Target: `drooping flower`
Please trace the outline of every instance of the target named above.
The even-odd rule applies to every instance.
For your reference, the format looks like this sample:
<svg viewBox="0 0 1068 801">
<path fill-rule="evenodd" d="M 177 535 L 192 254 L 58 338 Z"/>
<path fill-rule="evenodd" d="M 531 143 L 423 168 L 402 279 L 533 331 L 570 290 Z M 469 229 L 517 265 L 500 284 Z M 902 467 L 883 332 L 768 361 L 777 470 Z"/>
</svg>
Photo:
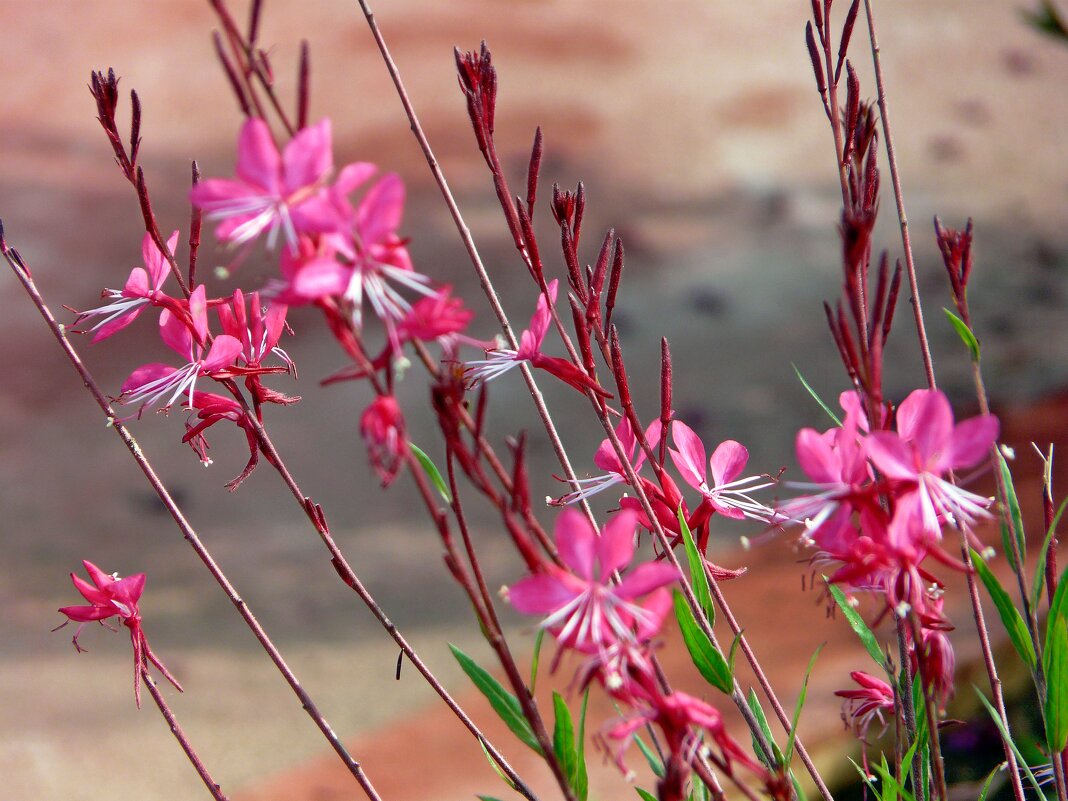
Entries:
<svg viewBox="0 0 1068 801">
<path fill-rule="evenodd" d="M 565 567 L 547 563 L 544 571 L 523 579 L 508 588 L 507 598 L 521 613 L 546 616 L 541 625 L 552 633 L 561 645 L 588 653 L 596 652 L 619 640 L 645 641 L 657 632 L 670 605 L 670 597 L 664 586 L 679 578 L 678 570 L 664 562 L 646 562 L 626 572 L 618 586 L 611 583 L 612 573 L 625 567 L 634 556 L 636 515 L 626 510 L 619 512 L 597 533 L 585 515 L 573 508 L 567 508 L 558 516 L 555 532 L 558 549 Z M 643 604 L 637 600 L 648 595 Z"/>
<path fill-rule="evenodd" d="M 204 348 L 208 333 L 206 292 L 201 284 L 193 292 L 188 302 L 188 316 L 192 323 L 192 330 L 184 318 L 166 309 L 161 313 L 159 332 L 164 342 L 188 362 L 180 368 L 160 363 L 150 363 L 137 368 L 123 384 L 120 401 L 125 404 L 140 404 L 142 411 L 167 398 L 161 409 L 166 410 L 184 395 L 189 406 L 194 406 L 194 388 L 198 377 L 216 375 L 232 365 L 243 350 L 242 342 L 234 337 L 226 334 L 216 336 L 206 354 Z"/>
<path fill-rule="evenodd" d="M 141 573 L 121 578 L 107 574 L 87 559 L 83 564 L 91 580 L 92 585 L 71 572 L 71 579 L 75 587 L 89 604 L 88 606 L 72 606 L 60 608 L 59 612 L 69 618 L 59 628 L 72 620 L 79 624 L 71 641 L 78 652 L 84 651 L 78 640 L 86 624 L 90 622 L 100 622 L 103 626 L 107 620 L 115 616 L 129 631 L 134 653 L 134 683 L 136 704 L 140 708 L 140 691 L 141 671 L 147 669 L 149 663 L 155 665 L 169 682 L 182 692 L 181 686 L 152 651 L 143 632 L 138 604 L 145 585 L 146 575 Z"/>
<path fill-rule="evenodd" d="M 363 412 L 360 422 L 360 432 L 366 444 L 371 463 L 385 486 L 389 485 L 395 478 L 402 464 L 408 448 L 404 417 L 399 404 L 392 395 L 380 395 Z"/>
<path fill-rule="evenodd" d="M 291 249 L 296 246 L 299 233 L 323 233 L 335 229 L 338 223 L 336 215 L 326 196 L 324 183 L 333 166 L 331 127 L 329 119 L 299 131 L 279 153 L 267 122 L 253 117 L 243 125 L 239 138 L 235 179 L 208 179 L 195 184 L 190 193 L 191 202 L 206 212 L 208 219 L 220 221 L 215 233 L 219 239 L 239 244 L 250 242 L 264 232 L 268 231 L 268 245 L 274 248 L 280 231 Z"/>
<path fill-rule="evenodd" d="M 487 359 L 467 362 L 466 375 L 471 386 L 498 377 L 526 360 L 533 367 L 545 370 L 581 392 L 588 390 L 607 398 L 613 397 L 592 378 L 568 360 L 543 354 L 541 348 L 552 318 L 551 304 L 555 304 L 559 281 L 555 279 L 548 284 L 548 298 L 544 293 L 539 296 L 535 312 L 531 319 L 529 327 L 521 333 L 517 350 L 506 348 L 497 348 L 486 351 Z"/>
<path fill-rule="evenodd" d="M 859 739 L 866 742 L 869 728 L 875 720 L 885 727 L 884 712 L 893 715 L 895 706 L 893 688 L 886 682 L 863 671 L 854 671 L 849 674 L 860 689 L 844 690 L 835 691 L 835 695 L 845 699 L 842 711 L 843 722 L 854 731 Z"/>
<path fill-rule="evenodd" d="M 196 413 L 186 423 L 186 432 L 181 442 L 189 444 L 204 465 L 208 466 L 213 462 L 208 455 L 209 446 L 204 432 L 217 423 L 228 420 L 234 423 L 244 432 L 250 453 L 249 459 L 245 467 L 238 476 L 226 483 L 227 490 L 234 491 L 249 476 L 258 464 L 260 449 L 257 433 L 245 409 L 232 398 L 206 392 L 198 392 L 194 396 L 189 408 Z M 265 455 L 270 462 L 270 454 L 265 451 Z"/>
<path fill-rule="evenodd" d="M 943 477 L 952 471 L 975 466 L 987 456 L 998 435 L 1000 425 L 993 415 L 976 416 L 955 425 L 949 401 L 942 392 L 935 390 L 915 390 L 901 403 L 897 412 L 897 432 L 874 431 L 864 441 L 867 453 L 877 470 L 885 477 L 901 484 L 901 492 L 896 494 L 891 536 L 897 541 L 916 536 L 916 530 L 936 541 L 941 538 L 942 522 L 972 526 L 978 517 L 989 517 L 987 509 L 993 501 L 955 485 Z"/>
<path fill-rule="evenodd" d="M 741 519 L 747 517 L 766 522 L 782 519 L 782 515 L 751 497 L 749 493 L 775 485 L 768 477 L 757 475 L 739 478 L 748 462 L 748 450 L 735 440 L 726 440 L 719 445 L 708 459 L 706 468 L 706 453 L 704 445 L 695 432 L 683 423 L 676 421 L 672 425 L 672 438 L 676 448 L 668 450 L 673 462 L 686 482 L 701 493 L 707 506 L 726 517 Z M 708 482 L 708 467 L 711 471 L 712 483 Z"/>
<path fill-rule="evenodd" d="M 131 324 L 149 304 L 153 304 L 177 310 L 180 306 L 179 302 L 162 292 L 162 287 L 170 273 L 169 261 L 156 245 L 150 234 L 145 233 L 142 245 L 143 267 L 133 268 L 122 290 L 106 289 L 102 296 L 110 300 L 106 305 L 79 313 L 76 324 L 83 320 L 98 317 L 102 318 L 87 330 L 95 332 L 91 342 L 98 342 L 120 331 Z M 173 257 L 180 233 L 176 229 L 167 242 L 167 248 Z"/>
</svg>

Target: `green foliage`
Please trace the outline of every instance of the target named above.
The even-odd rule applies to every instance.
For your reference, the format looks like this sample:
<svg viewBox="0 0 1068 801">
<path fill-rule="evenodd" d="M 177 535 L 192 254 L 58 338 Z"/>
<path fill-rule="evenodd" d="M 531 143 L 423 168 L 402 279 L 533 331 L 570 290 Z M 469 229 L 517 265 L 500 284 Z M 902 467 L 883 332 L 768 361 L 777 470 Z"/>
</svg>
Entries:
<svg viewBox="0 0 1068 801">
<path fill-rule="evenodd" d="M 1027 23 L 1042 33 L 1056 38 L 1063 44 L 1068 44 L 1068 25 L 1060 14 L 1052 0 L 1040 0 L 1038 11 L 1021 10 L 1021 13 Z"/>
<path fill-rule="evenodd" d="M 1036 566 L 1032 587 L 1032 608 L 1037 609 L 1041 595 L 1045 587 L 1045 575 L 1048 556 L 1049 546 L 1058 527 L 1062 515 L 1068 505 L 1068 498 L 1066 498 L 1059 507 L 1048 529 L 1041 547 L 1039 560 Z"/>
<path fill-rule="evenodd" d="M 651 793 L 641 788 L 635 788 L 635 789 L 642 801 L 658 801 L 657 797 Z"/>
<path fill-rule="evenodd" d="M 554 690 L 553 697 L 555 720 L 553 739 L 555 755 L 578 801 L 586 801 L 588 792 L 588 777 L 581 740 L 577 739 L 570 711 L 563 697 Z M 584 717 L 586 705 L 584 700 L 583 711 Z"/>
<path fill-rule="evenodd" d="M 964 321 L 947 308 L 943 308 L 944 312 L 955 330 L 968 349 L 970 353 L 972 361 L 978 363 L 980 360 L 980 349 L 978 341 L 974 334 Z"/>
<path fill-rule="evenodd" d="M 451 504 L 452 500 L 448 487 L 441 474 L 431 458 L 421 449 L 413 443 L 409 441 L 409 448 L 440 494 L 446 503 Z"/>
<path fill-rule="evenodd" d="M 771 745 L 775 762 L 780 765 L 785 763 L 782 751 L 780 750 L 773 737 L 765 714 L 760 703 L 759 698 L 751 687 L 747 696 L 747 704 L 752 712 L 766 741 Z M 759 760 L 770 770 L 774 770 L 776 766 L 770 763 L 766 758 L 754 734 L 752 738 L 753 742 L 753 750 Z"/>
<path fill-rule="evenodd" d="M 658 778 L 663 778 L 665 771 L 662 763 L 658 756 L 652 750 L 642 739 L 639 735 L 635 735 L 635 741 L 654 775 Z M 643 792 L 639 790 L 639 793 Z"/>
<path fill-rule="evenodd" d="M 797 377 L 805 389 L 837 426 L 841 426 L 842 422 L 832 410 L 820 397 L 805 379 L 795 364 L 790 363 Z"/>
<path fill-rule="evenodd" d="M 999 451 L 997 457 L 998 466 L 1006 491 L 1006 501 L 1015 536 L 1016 546 L 1021 561 L 1026 561 L 1026 542 L 1022 516 L 1012 477 L 1006 461 Z M 1010 533 L 1005 519 L 1003 517 L 1001 526 L 1004 551 L 1014 572 L 1022 571 L 1022 566 L 1017 564 Z"/>
<path fill-rule="evenodd" d="M 807 695 L 808 682 L 816 661 L 823 647 L 822 643 L 816 650 L 812 656 L 805 671 L 804 677 L 792 720 L 783 764 L 787 766 L 792 758 L 792 754 L 796 737 L 797 728 L 801 714 Z"/>
<path fill-rule="evenodd" d="M 703 558 L 696 546 L 681 507 L 677 511 L 677 516 L 682 534 L 688 563 L 692 587 L 699 604 L 704 612 L 710 626 L 714 625 L 715 619 L 715 609 L 712 601 Z"/>
<path fill-rule="evenodd" d="M 530 687 L 531 693 L 534 693 L 540 660 L 540 653 L 543 642 L 545 632 L 545 628 L 539 628 L 535 639 L 534 650 L 532 658 L 531 670 Z"/>
<path fill-rule="evenodd" d="M 450 644 L 449 647 L 463 670 L 487 699 L 496 713 L 514 734 L 525 744 L 540 755 L 544 753 L 522 710 L 519 700 L 502 686 L 497 680 L 455 645 Z"/>
<path fill-rule="evenodd" d="M 1005 722 L 994 707 L 978 688 L 973 686 L 973 688 L 999 730 L 1003 741 L 1009 746 L 1015 756 L 1020 770 L 1024 773 L 1035 792 L 1037 797 L 1043 801 L 1048 801 L 1037 779 L 1028 764 L 1028 760 L 1024 758 L 1009 732 Z"/>
<path fill-rule="evenodd" d="M 977 552 L 972 549 L 971 554 L 974 567 L 992 600 L 1015 649 L 1030 670 L 1034 672 L 1037 666 L 1037 659 L 1033 641 L 1022 616 L 1004 589 Z"/>
<path fill-rule="evenodd" d="M 854 607 L 850 604 L 843 591 L 838 587 L 828 582 L 825 575 L 824 580 L 834 600 L 852 628 L 859 638 L 869 654 L 876 663 L 887 673 L 886 663 L 882 651 L 874 634 Z"/>
<path fill-rule="evenodd" d="M 675 614 L 685 643 L 693 662 L 703 677 L 713 686 L 727 694 L 733 689 L 733 676 L 727 661 L 696 622 L 691 609 L 680 591 L 675 590 L 674 597 Z"/>
</svg>

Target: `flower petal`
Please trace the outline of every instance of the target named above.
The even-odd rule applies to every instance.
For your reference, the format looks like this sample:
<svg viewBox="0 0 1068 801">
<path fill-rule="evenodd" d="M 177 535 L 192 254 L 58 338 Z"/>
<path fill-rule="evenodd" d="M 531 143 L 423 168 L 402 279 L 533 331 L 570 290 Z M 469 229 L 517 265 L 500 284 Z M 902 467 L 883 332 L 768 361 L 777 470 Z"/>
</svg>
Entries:
<svg viewBox="0 0 1068 801">
<path fill-rule="evenodd" d="M 717 447 L 710 458 L 710 465 L 714 486 L 719 486 L 730 482 L 737 478 L 745 468 L 749 457 L 747 449 L 737 441 L 731 440 L 726 440 Z"/>
<path fill-rule="evenodd" d="M 524 578 L 508 588 L 507 595 L 508 601 L 518 611 L 524 614 L 547 615 L 559 609 L 575 597 L 575 591 L 553 574 L 544 573 Z"/>
<path fill-rule="evenodd" d="M 872 433 L 865 438 L 864 443 L 869 457 L 877 469 L 889 478 L 901 480 L 917 480 L 917 469 L 911 448 L 894 432 L 878 431 Z"/>
<path fill-rule="evenodd" d="M 678 450 L 669 449 L 672 460 L 686 482 L 693 487 L 698 487 L 706 481 L 706 453 L 702 442 L 693 430 L 682 422 L 676 421 L 672 425 L 672 440 Z"/>
<path fill-rule="evenodd" d="M 982 461 L 988 454 L 999 434 L 1000 428 L 998 419 L 992 415 L 982 415 L 971 418 L 960 423 L 954 428 L 951 443 L 945 458 L 945 467 L 951 469 L 969 468 Z"/>
<path fill-rule="evenodd" d="M 585 580 L 592 581 L 593 565 L 597 540 L 597 534 L 585 514 L 573 508 L 566 508 L 557 518 L 555 529 L 555 536 L 558 549 L 564 564 Z"/>
<path fill-rule="evenodd" d="M 899 406 L 897 414 L 897 430 L 902 439 L 914 443 L 924 463 L 945 450 L 949 444 L 953 434 L 953 413 L 947 398 L 942 392 L 935 390 L 915 390 Z"/>
<path fill-rule="evenodd" d="M 319 124 L 301 129 L 285 147 L 282 154 L 285 194 L 289 195 L 302 188 L 315 184 L 333 168 L 331 124 L 329 118 L 324 118 Z"/>
<path fill-rule="evenodd" d="M 243 125 L 239 138 L 236 171 L 239 178 L 268 194 L 276 196 L 280 195 L 281 158 L 266 122 L 258 118 L 251 118 Z"/>
<path fill-rule="evenodd" d="M 600 568 L 599 582 L 605 583 L 613 572 L 630 563 L 635 549 L 635 530 L 637 523 L 637 515 L 631 510 L 622 510 L 611 517 L 602 529 L 597 545 L 597 552 Z"/>
<path fill-rule="evenodd" d="M 614 592 L 617 596 L 625 598 L 635 598 L 640 597 L 677 580 L 680 576 L 679 572 L 674 566 L 664 562 L 647 562 L 638 566 L 627 574 Z"/>
<path fill-rule="evenodd" d="M 391 173 L 381 178 L 370 188 L 357 207 L 355 223 L 357 231 L 365 246 L 381 243 L 397 230 L 401 223 L 405 199 L 405 190 L 403 182 L 397 174 Z"/>
</svg>

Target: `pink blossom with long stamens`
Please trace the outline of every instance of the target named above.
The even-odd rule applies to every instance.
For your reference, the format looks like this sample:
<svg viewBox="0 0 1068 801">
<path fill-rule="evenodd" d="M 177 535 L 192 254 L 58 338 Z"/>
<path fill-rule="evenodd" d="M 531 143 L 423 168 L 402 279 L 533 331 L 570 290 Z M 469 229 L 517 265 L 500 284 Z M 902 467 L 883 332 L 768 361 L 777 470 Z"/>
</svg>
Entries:
<svg viewBox="0 0 1068 801">
<path fill-rule="evenodd" d="M 191 202 L 206 212 L 208 219 L 220 221 L 215 233 L 219 239 L 241 245 L 250 242 L 266 230 L 269 246 L 274 248 L 280 231 L 291 249 L 295 248 L 299 233 L 323 233 L 334 230 L 338 224 L 337 216 L 325 193 L 325 181 L 333 167 L 331 125 L 328 119 L 299 131 L 279 153 L 268 124 L 263 119 L 251 118 L 243 125 L 239 138 L 235 179 L 208 179 L 195 184 L 190 193 Z"/>
<path fill-rule="evenodd" d="M 134 683 L 136 704 L 140 708 L 140 692 L 141 670 L 150 663 L 156 666 L 168 681 L 182 692 L 182 687 L 152 651 L 143 632 L 138 604 L 145 585 L 146 575 L 141 573 L 121 578 L 114 574 L 109 575 L 92 563 L 86 560 L 83 564 L 91 580 L 92 585 L 71 572 L 70 577 L 75 587 L 90 605 L 86 606 L 67 606 L 58 610 L 69 619 L 58 628 L 73 620 L 79 624 L 71 641 L 78 652 L 84 651 L 79 642 L 79 637 L 88 622 L 99 622 L 104 625 L 109 618 L 116 617 L 129 631 L 134 653 Z"/>
<path fill-rule="evenodd" d="M 860 740 L 866 741 L 869 728 L 877 720 L 885 730 L 886 723 L 884 713 L 894 714 L 894 691 L 889 684 L 878 678 L 862 671 L 853 671 L 849 675 L 861 689 L 843 690 L 836 691 L 835 695 L 845 699 L 842 711 L 843 722 L 854 731 Z"/>
<path fill-rule="evenodd" d="M 634 555 L 636 515 L 627 509 L 613 516 L 599 534 L 582 512 L 568 507 L 557 518 L 555 535 L 564 569 L 554 564 L 546 565 L 545 571 L 521 580 L 507 589 L 507 598 L 516 609 L 525 614 L 546 616 L 541 625 L 552 633 L 561 645 L 587 653 L 596 652 L 619 640 L 645 640 L 656 634 L 670 605 L 670 596 L 664 587 L 680 577 L 674 566 L 659 562 L 644 563 L 625 573 L 618 586 L 611 583 L 612 574 L 628 565 Z M 649 596 L 643 604 L 636 599 Z"/>
<path fill-rule="evenodd" d="M 595 454 L 593 460 L 596 466 L 608 472 L 599 475 L 577 480 L 578 489 L 550 502 L 554 506 L 568 505 L 588 498 L 618 484 L 627 482 L 625 470 L 617 455 L 610 439 L 606 438 L 602 441 Z M 616 435 L 635 472 L 640 470 L 646 459 L 645 451 L 640 447 L 629 420 L 625 415 L 615 429 Z M 659 442 L 661 424 L 660 420 L 655 420 L 647 429 L 645 433 L 646 441 L 652 443 Z"/>
<path fill-rule="evenodd" d="M 179 302 L 162 292 L 162 287 L 170 273 L 169 261 L 156 245 L 150 234 L 145 233 L 142 244 L 143 267 L 133 268 L 122 290 L 106 289 L 102 295 L 111 301 L 104 306 L 78 313 L 76 324 L 83 320 L 98 317 L 102 318 L 87 330 L 95 332 L 91 342 L 98 342 L 122 330 L 133 322 L 148 305 L 158 305 L 170 308 L 178 308 Z M 176 229 L 165 244 L 173 257 L 180 233 Z"/>
</svg>

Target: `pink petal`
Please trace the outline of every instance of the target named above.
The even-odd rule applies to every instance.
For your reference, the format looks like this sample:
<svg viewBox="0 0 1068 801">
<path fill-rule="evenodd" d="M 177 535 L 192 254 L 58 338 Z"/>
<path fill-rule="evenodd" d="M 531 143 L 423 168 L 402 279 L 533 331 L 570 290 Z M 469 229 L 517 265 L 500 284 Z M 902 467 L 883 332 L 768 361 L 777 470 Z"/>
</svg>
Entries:
<svg viewBox="0 0 1068 801">
<path fill-rule="evenodd" d="M 544 294 L 539 295 L 535 312 L 531 319 L 529 327 L 522 335 L 519 352 L 519 359 L 531 359 L 535 353 L 540 352 L 541 346 L 548 329 L 551 318 L 550 302 L 554 304 L 556 300 L 558 288 L 558 280 L 554 279 L 548 285 L 549 300 L 547 300 Z"/>
<path fill-rule="evenodd" d="M 672 425 L 672 440 L 678 450 L 668 449 L 672 460 L 686 482 L 691 486 L 697 488 L 706 481 L 705 450 L 702 442 L 692 429 L 683 423 L 676 421 Z"/>
<path fill-rule="evenodd" d="M 812 481 L 820 483 L 838 483 L 842 478 L 841 464 L 838 456 L 832 448 L 832 444 L 826 436 L 809 427 L 799 431 L 796 440 L 796 452 L 798 461 L 803 471 Z"/>
<path fill-rule="evenodd" d="M 594 464 L 604 470 L 616 473 L 623 473 L 622 467 L 610 440 L 606 438 L 599 446 L 594 456 Z M 629 455 L 633 453 L 635 438 L 628 418 L 625 415 L 615 429 L 615 434 L 622 444 L 624 452 Z"/>
<path fill-rule="evenodd" d="M 62 607 L 58 611 L 66 616 L 70 619 L 79 622 L 88 622 L 105 619 L 116 615 L 118 611 L 102 606 L 71 606 L 69 607 Z"/>
<path fill-rule="evenodd" d="M 946 468 L 955 469 L 972 467 L 982 461 L 989 453 L 999 434 L 1000 428 L 998 419 L 992 415 L 984 415 L 971 418 L 958 424 L 954 429 L 950 446 L 944 460 Z"/>
<path fill-rule="evenodd" d="M 877 469 L 889 478 L 901 480 L 917 480 L 917 468 L 911 448 L 895 433 L 883 431 L 877 431 L 867 436 L 864 441 L 865 448 L 869 457 Z"/>
<path fill-rule="evenodd" d="M 645 641 L 656 635 L 662 626 L 664 619 L 673 607 L 672 594 L 665 589 L 655 589 L 643 603 L 642 607 L 647 613 L 646 619 L 640 621 L 636 634 L 639 641 Z"/>
<path fill-rule="evenodd" d="M 148 383 L 175 373 L 177 369 L 170 365 L 159 363 L 149 363 L 134 370 L 122 385 L 121 392 L 126 393 L 136 390 Z"/>
<path fill-rule="evenodd" d="M 147 576 L 143 573 L 137 573 L 123 578 L 110 584 L 109 591 L 114 598 L 132 608 L 138 601 L 142 595 Z"/>
<path fill-rule="evenodd" d="M 513 607 L 522 614 L 547 615 L 557 610 L 573 599 L 577 593 L 555 575 L 544 573 L 525 578 L 508 588 L 507 598 Z"/>
<path fill-rule="evenodd" d="M 368 246 L 383 242 L 398 229 L 402 220 L 405 197 L 404 183 L 396 173 L 390 173 L 379 180 L 369 189 L 357 207 L 355 223 L 358 232 L 364 244 Z"/>
<path fill-rule="evenodd" d="M 215 338 L 207 355 L 202 362 L 201 372 L 205 374 L 231 366 L 244 349 L 240 340 L 228 335 L 221 335 Z"/>
<path fill-rule="evenodd" d="M 281 195 L 280 176 L 282 167 L 281 159 L 267 123 L 260 118 L 252 118 L 247 121 L 242 128 L 239 138 L 236 172 L 241 179 L 273 196 Z"/>
<path fill-rule="evenodd" d="M 269 306 L 265 320 L 266 337 L 265 344 L 268 350 L 275 347 L 280 338 L 285 326 L 288 307 L 280 303 L 274 302 Z"/>
<path fill-rule="evenodd" d="M 131 324 L 141 313 L 146 306 L 140 305 L 133 308 L 124 314 L 97 328 L 90 342 L 96 343 L 122 330 Z"/>
<path fill-rule="evenodd" d="M 263 197 L 263 191 L 244 182 L 230 179 L 208 179 L 198 182 L 190 191 L 190 202 L 197 207 L 212 210 L 212 207 L 229 205 L 237 201 L 251 197 Z"/>
<path fill-rule="evenodd" d="M 71 572 L 70 576 L 73 584 L 80 594 L 88 601 L 93 604 L 106 603 L 108 596 L 99 588 L 88 583 L 76 575 Z"/>
<path fill-rule="evenodd" d="M 304 264 L 292 279 L 292 289 L 296 294 L 308 299 L 315 299 L 330 295 L 342 295 L 347 288 L 353 273 L 352 268 L 343 265 L 331 258 L 319 258 Z"/>
<path fill-rule="evenodd" d="M 605 583 L 613 572 L 627 565 L 632 559 L 635 547 L 634 535 L 638 517 L 632 510 L 622 510 L 611 517 L 602 529 L 597 546 L 597 553 L 600 566 L 600 582 Z"/>
<path fill-rule="evenodd" d="M 329 118 L 324 118 L 319 124 L 302 129 L 285 147 L 283 153 L 285 195 L 289 195 L 302 188 L 315 184 L 333 168 L 331 124 Z"/>
<path fill-rule="evenodd" d="M 333 186 L 336 192 L 344 196 L 353 192 L 377 172 L 377 167 L 371 162 L 355 162 L 347 165 L 340 170 Z"/>
<path fill-rule="evenodd" d="M 142 267 L 137 267 L 132 269 L 123 290 L 123 296 L 130 298 L 143 298 L 147 296 L 150 289 L 150 285 L 148 273 Z"/>
<path fill-rule="evenodd" d="M 944 451 L 949 444 L 953 434 L 953 415 L 949 402 L 942 392 L 935 390 L 915 390 L 900 405 L 897 412 L 897 430 L 902 438 L 915 444 L 922 459 L 925 463 L 932 457 Z"/>
<path fill-rule="evenodd" d="M 726 440 L 717 447 L 710 458 L 710 466 L 715 487 L 726 484 L 737 478 L 745 468 L 749 455 L 747 449 L 737 441 L 731 440 Z"/>
<path fill-rule="evenodd" d="M 295 205 L 290 207 L 290 216 L 297 233 L 318 234 L 325 234 L 338 232 L 344 228 L 345 222 L 336 206 L 324 189 Z"/>
<path fill-rule="evenodd" d="M 593 572 L 593 565 L 597 543 L 597 533 L 585 515 L 574 508 L 566 508 L 557 518 L 555 529 L 555 538 L 562 562 L 579 576 L 588 581 L 592 580 Z"/>
<path fill-rule="evenodd" d="M 194 289 L 188 301 L 190 314 L 194 327 L 197 344 L 202 345 L 207 341 L 208 329 L 206 291 L 205 285 L 201 284 Z"/>
<path fill-rule="evenodd" d="M 665 562 L 645 562 L 629 572 L 614 591 L 617 596 L 624 598 L 635 598 L 640 597 L 679 579 L 680 575 L 675 567 Z"/>
<path fill-rule="evenodd" d="M 192 336 L 185 322 L 179 317 L 175 315 L 168 309 L 164 309 L 161 313 L 159 320 L 159 331 L 161 339 L 185 361 L 191 361 L 193 343 Z"/>
<path fill-rule="evenodd" d="M 169 263 L 165 256 L 158 248 L 150 235 L 146 233 L 142 243 L 142 252 L 143 262 L 151 279 L 151 285 L 153 289 L 160 289 L 170 271 Z M 179 231 L 175 230 L 167 241 L 166 246 L 173 257 L 179 238 Z"/>
</svg>

